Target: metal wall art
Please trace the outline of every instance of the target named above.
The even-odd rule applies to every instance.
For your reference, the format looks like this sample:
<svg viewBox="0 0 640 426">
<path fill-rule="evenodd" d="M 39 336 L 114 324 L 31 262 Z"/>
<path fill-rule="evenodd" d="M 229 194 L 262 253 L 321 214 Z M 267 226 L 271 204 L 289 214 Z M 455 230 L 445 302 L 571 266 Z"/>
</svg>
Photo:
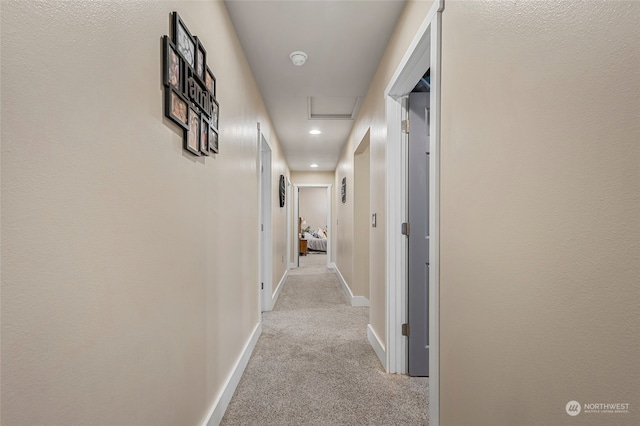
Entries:
<svg viewBox="0 0 640 426">
<path fill-rule="evenodd" d="M 165 116 L 172 120 L 183 129 L 184 149 L 198 156 L 219 152 L 218 138 L 219 130 L 219 105 L 216 99 L 216 80 L 213 73 L 206 63 L 207 53 L 200 40 L 191 34 L 177 12 L 172 12 L 172 39 L 168 36 L 164 36 L 164 75 L 165 97 Z"/>
<path fill-rule="evenodd" d="M 279 182 L 279 204 L 281 208 L 285 206 L 286 190 L 286 183 L 284 175 L 280 175 Z"/>
</svg>

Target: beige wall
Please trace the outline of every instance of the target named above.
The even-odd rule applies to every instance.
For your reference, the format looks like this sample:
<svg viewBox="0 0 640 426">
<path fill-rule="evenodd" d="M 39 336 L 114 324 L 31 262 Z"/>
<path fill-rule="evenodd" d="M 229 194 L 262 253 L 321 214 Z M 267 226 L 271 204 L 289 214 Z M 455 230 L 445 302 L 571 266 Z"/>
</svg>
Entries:
<svg viewBox="0 0 640 426">
<path fill-rule="evenodd" d="M 345 236 L 353 235 L 353 174 L 354 152 L 366 133 L 370 130 L 371 213 L 377 213 L 377 228 L 371 228 L 370 239 L 370 325 L 385 345 L 386 336 L 385 245 L 386 226 L 385 199 L 386 178 L 385 173 L 385 156 L 386 134 L 385 108 L 383 94 L 386 87 L 431 6 L 432 1 L 409 1 L 405 7 L 396 27 L 355 122 L 354 127 L 340 158 L 336 171 L 335 181 L 337 206 L 336 217 L 339 221 L 336 256 L 336 264 L 347 281 L 351 282 L 354 261 L 352 239 Z M 347 175 L 347 204 L 340 203 L 340 181 Z"/>
<path fill-rule="evenodd" d="M 638 306 L 640 219 L 640 153 L 638 20 L 640 4 L 632 2 L 447 2 L 443 17 L 441 252 L 441 424 L 564 424 L 574 420 L 564 412 L 567 401 L 631 403 L 632 414 L 602 416 L 581 414 L 580 424 L 638 424 L 640 380 L 637 362 L 640 324 Z M 371 128 L 372 212 L 377 212 L 379 227 L 371 232 L 371 325 L 384 341 L 384 162 L 385 137 L 383 91 L 430 6 L 428 2 L 408 2 L 372 84 L 338 166 L 335 183 L 352 175 L 354 147 Z M 346 244 L 336 260 L 347 271 L 354 260 Z"/>
<path fill-rule="evenodd" d="M 312 229 L 317 230 L 319 227 L 326 228 L 327 222 L 328 205 L 327 194 L 327 189 L 322 187 L 318 188 L 306 188 L 302 187 L 299 192 L 299 216 L 303 218 Z"/>
<path fill-rule="evenodd" d="M 640 424 L 639 314 L 640 168 L 640 3 L 630 2 L 447 2 L 443 17 L 441 208 L 441 409 L 443 425 L 476 424 Z M 612 402 L 631 403 L 632 415 L 581 414 L 574 419 L 565 414 L 565 404 L 571 400 L 583 403 Z"/>
<path fill-rule="evenodd" d="M 354 238 L 353 242 L 354 254 L 353 282 L 350 287 L 354 295 L 369 298 L 370 240 L 371 221 L 370 212 L 370 156 L 369 133 L 367 133 L 360 144 L 354 158 Z"/>
<path fill-rule="evenodd" d="M 293 184 L 321 184 L 330 185 L 334 183 L 335 172 L 307 172 L 291 171 L 291 180 Z"/>
<path fill-rule="evenodd" d="M 273 150 L 274 189 L 280 174 L 289 172 L 223 2 L 26 2 L 2 2 L 2 425 L 199 424 L 205 417 L 258 321 L 257 182 L 257 146 L 256 125 L 259 121 Z M 217 78 L 220 106 L 220 155 L 198 159 L 183 151 L 180 131 L 163 116 L 161 36 L 169 33 L 169 12 L 178 9 L 191 31 L 202 39 L 208 53 L 208 61 Z M 274 281 L 283 271 L 278 262 L 284 252 L 284 236 L 274 239 Z M 274 202 L 274 236 L 284 235 L 284 211 Z"/>
</svg>

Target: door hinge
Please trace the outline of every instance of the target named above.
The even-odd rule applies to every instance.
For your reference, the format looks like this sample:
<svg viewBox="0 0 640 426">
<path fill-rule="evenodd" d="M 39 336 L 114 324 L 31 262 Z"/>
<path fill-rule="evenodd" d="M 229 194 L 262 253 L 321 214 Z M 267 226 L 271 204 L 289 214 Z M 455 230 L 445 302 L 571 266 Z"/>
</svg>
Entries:
<svg viewBox="0 0 640 426">
<path fill-rule="evenodd" d="M 264 290 L 264 284 L 262 281 L 261 285 L 261 289 Z"/>
<path fill-rule="evenodd" d="M 265 225 L 261 224 L 261 231 L 264 231 L 264 226 Z"/>
<path fill-rule="evenodd" d="M 403 224 L 402 222 L 401 229 L 402 235 L 409 236 L 410 232 L 410 223 L 408 222 L 404 222 Z"/>
<path fill-rule="evenodd" d="M 410 123 L 408 119 L 406 119 L 401 121 L 401 127 L 402 133 L 407 134 L 409 134 L 410 130 Z"/>
<path fill-rule="evenodd" d="M 404 323 L 403 325 L 402 323 L 402 335 L 408 337 L 409 337 L 409 325 L 408 323 Z"/>
</svg>

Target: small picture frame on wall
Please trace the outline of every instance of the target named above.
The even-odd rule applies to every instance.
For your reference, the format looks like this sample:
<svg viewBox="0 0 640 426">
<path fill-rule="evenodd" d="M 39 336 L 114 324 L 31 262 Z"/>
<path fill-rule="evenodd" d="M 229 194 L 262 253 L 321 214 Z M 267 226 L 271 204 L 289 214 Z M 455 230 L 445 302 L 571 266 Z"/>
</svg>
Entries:
<svg viewBox="0 0 640 426">
<path fill-rule="evenodd" d="M 183 71 L 183 62 L 178 53 L 174 44 L 170 40 L 168 36 L 164 36 L 164 84 L 178 91 L 182 91 Z"/>
<path fill-rule="evenodd" d="M 166 92 L 167 99 L 165 103 L 166 110 L 165 111 L 165 115 L 184 129 L 188 129 L 189 107 L 187 101 L 174 90 L 167 89 Z"/>
<path fill-rule="evenodd" d="M 205 81 L 206 65 L 206 51 L 197 36 L 196 38 L 195 36 L 196 46 L 195 68 L 197 76 L 203 81 Z"/>
<path fill-rule="evenodd" d="M 215 77 L 213 73 L 208 66 L 206 69 L 205 82 L 205 84 L 207 88 L 214 97 L 215 99 L 216 93 L 216 81 Z"/>
<path fill-rule="evenodd" d="M 202 155 L 209 156 L 209 143 L 210 125 L 206 119 L 205 119 L 203 114 L 201 115 L 200 132 L 200 151 Z"/>
<path fill-rule="evenodd" d="M 219 137 L 217 129 L 216 129 L 211 126 L 209 130 L 209 148 L 211 153 L 218 154 L 219 152 L 219 140 L 218 142 Z"/>
<path fill-rule="evenodd" d="M 218 130 L 219 110 L 219 105 L 216 99 L 214 97 L 212 105 L 211 124 L 216 130 Z"/>
<path fill-rule="evenodd" d="M 187 150 L 195 155 L 200 156 L 200 117 L 194 109 L 190 107 L 189 110 L 189 117 L 186 141 L 185 148 Z"/>
<path fill-rule="evenodd" d="M 188 65 L 189 64 L 193 68 L 195 64 L 196 46 L 194 39 L 177 12 L 173 12 L 173 23 L 174 39 L 176 42 L 176 48 Z"/>
</svg>

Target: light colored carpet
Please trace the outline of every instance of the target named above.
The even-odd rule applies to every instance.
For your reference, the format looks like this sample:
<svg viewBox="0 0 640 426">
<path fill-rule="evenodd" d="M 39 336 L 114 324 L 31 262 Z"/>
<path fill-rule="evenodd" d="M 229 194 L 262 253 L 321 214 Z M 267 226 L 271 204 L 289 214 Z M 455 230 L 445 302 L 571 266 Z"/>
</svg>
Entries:
<svg viewBox="0 0 640 426">
<path fill-rule="evenodd" d="M 274 310 L 263 314 L 263 331 L 247 367 L 222 421 L 223 425 L 428 425 L 428 379 L 386 374 L 367 340 L 368 308 L 348 306 L 344 293 L 334 272 L 326 268 L 326 255 L 315 254 L 300 257 L 300 267 L 290 273 Z"/>
</svg>

